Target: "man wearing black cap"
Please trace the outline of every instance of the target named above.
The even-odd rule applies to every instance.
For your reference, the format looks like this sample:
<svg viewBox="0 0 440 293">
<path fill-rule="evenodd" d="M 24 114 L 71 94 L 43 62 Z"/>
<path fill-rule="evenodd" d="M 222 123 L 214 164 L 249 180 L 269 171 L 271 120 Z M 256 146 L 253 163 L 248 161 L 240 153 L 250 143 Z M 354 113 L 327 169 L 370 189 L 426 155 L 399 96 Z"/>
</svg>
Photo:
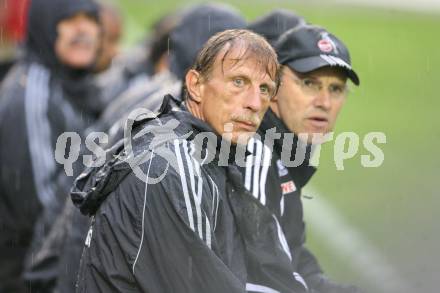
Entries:
<svg viewBox="0 0 440 293">
<path fill-rule="evenodd" d="M 62 165 L 56 165 L 54 151 L 58 136 L 65 131 L 74 131 L 80 133 L 97 115 L 98 109 L 95 104 L 96 92 L 88 77 L 96 58 L 100 33 L 97 18 L 97 7 L 93 2 L 86 0 L 33 0 L 29 12 L 25 57 L 12 68 L 2 85 L 0 93 L 0 258 L 0 292 L 19 292 L 23 289 L 20 279 L 24 258 L 33 237 L 41 237 L 47 229 L 46 224 L 50 224 L 67 193 L 64 189 L 69 185 L 67 177 L 62 175 Z"/>
<path fill-rule="evenodd" d="M 246 160 L 246 167 L 242 169 L 245 187 L 264 205 L 268 206 L 280 221 L 293 257 L 292 262 L 294 269 L 302 275 L 312 292 L 333 293 L 358 292 L 356 287 L 337 284 L 327 278 L 323 273 L 316 259 L 304 245 L 305 239 L 305 225 L 303 221 L 303 209 L 301 199 L 301 189 L 309 180 L 316 169 L 309 164 L 313 144 L 320 143 L 318 139 L 333 129 L 338 115 L 347 97 L 347 78 L 359 86 L 359 78 L 352 68 L 348 49 L 340 40 L 324 29 L 316 26 L 304 25 L 286 32 L 278 39 L 275 46 L 282 69 L 281 85 L 279 90 L 263 120 L 258 132 L 262 139 L 252 139 L 248 145 L 248 150 L 254 155 L 249 155 Z"/>
</svg>

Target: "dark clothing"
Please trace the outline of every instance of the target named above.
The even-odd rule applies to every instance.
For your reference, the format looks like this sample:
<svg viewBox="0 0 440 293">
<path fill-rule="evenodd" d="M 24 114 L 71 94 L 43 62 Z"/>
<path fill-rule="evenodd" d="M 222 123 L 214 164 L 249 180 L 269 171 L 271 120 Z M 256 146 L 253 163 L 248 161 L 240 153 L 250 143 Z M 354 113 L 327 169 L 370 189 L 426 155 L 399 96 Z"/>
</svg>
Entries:
<svg viewBox="0 0 440 293">
<path fill-rule="evenodd" d="M 25 276 L 27 280 L 32 280 L 34 287 L 38 284 L 38 286 L 48 291 L 55 290 L 55 292 L 71 293 L 75 292 L 75 286 L 82 250 L 89 225 L 89 219 L 80 213 L 72 204 L 68 199 L 63 211 L 58 217 L 55 222 L 64 224 L 54 224 L 49 235 L 45 240 L 40 250 L 35 252 L 33 263 L 29 268 Z M 169 73 L 154 77 L 148 82 L 134 86 L 124 95 L 110 103 L 98 121 L 91 126 L 88 131 L 103 131 L 109 135 L 109 146 L 122 139 L 124 134 L 124 125 L 130 112 L 141 107 L 157 113 L 163 101 L 164 93 L 180 93 L 181 83 L 176 81 Z M 79 175 L 82 169 L 78 169 L 75 176 Z M 81 152 L 89 154 L 88 149 Z"/>
<path fill-rule="evenodd" d="M 12 70 L 13 79 L 7 79 L 14 82 L 4 84 L 1 93 L 0 118 L 0 162 L 1 168 L 0 187 L 2 200 L 0 206 L 1 227 L 2 231 L 0 238 L 2 257 L 2 268 L 13 267 L 22 267 L 23 259 L 34 233 L 34 225 L 43 210 L 44 213 L 37 226 L 42 230 L 36 230 L 36 237 L 41 238 L 46 232 L 46 224 L 50 224 L 60 209 L 72 180 L 66 177 L 62 165 L 56 163 L 54 155 L 56 142 L 59 135 L 66 131 L 75 131 L 80 133 L 95 116 L 72 103 L 63 94 L 58 80 L 44 67 L 36 63 L 16 65 Z M 1 284 L 6 284 L 6 280 L 12 280 L 17 283 L 18 274 L 13 278 L 6 273 L 0 276 Z"/>
<path fill-rule="evenodd" d="M 269 211 L 256 200 L 252 198 L 242 186 L 240 172 L 231 165 L 219 166 L 219 138 L 207 124 L 197 119 L 185 110 L 171 113 L 167 97 L 158 119 L 139 122 L 133 129 L 131 139 L 133 152 L 121 146 L 115 157 L 100 168 L 88 169 L 77 179 L 71 194 L 73 201 L 84 214 L 92 215 L 92 222 L 87 237 L 80 268 L 78 292 L 246 292 L 258 292 L 257 288 L 271 288 L 280 292 L 301 292 L 306 290 L 291 269 L 288 251 L 284 250 L 282 232 Z M 204 132 L 213 135 L 204 146 L 196 134 Z"/>
<path fill-rule="evenodd" d="M 63 71 L 69 71 L 69 69 L 60 63 L 55 54 L 55 44 L 57 36 L 57 24 L 62 20 L 70 17 L 82 11 L 98 20 L 98 7 L 92 0 L 77 0 L 73 1 L 67 0 L 32 0 L 29 12 L 26 43 L 27 54 L 39 60 L 39 62 L 52 70 L 56 70 L 60 73 Z"/>
<path fill-rule="evenodd" d="M 0 61 L 0 85 L 7 74 L 9 70 L 13 65 L 15 62 L 15 60 L 9 60 L 5 61 Z"/>
<path fill-rule="evenodd" d="M 179 98 L 182 85 L 170 72 L 165 72 L 148 78 L 141 79 L 130 87 L 110 103 L 93 127 L 95 131 L 103 131 L 110 136 L 109 145 L 113 144 L 122 138 L 123 128 L 130 113 L 134 110 L 141 108 L 154 112 L 158 111 L 163 101 L 163 97 L 168 93 L 177 99 Z"/>
<path fill-rule="evenodd" d="M 309 165 L 310 155 L 312 151 L 311 146 L 298 140 L 297 136 L 292 134 L 280 119 L 269 109 L 266 114 L 258 131 L 259 136 L 249 141 L 247 149 L 252 155 L 247 156 L 246 163 L 240 170 L 242 172 L 246 189 L 275 215 L 279 220 L 292 255 L 292 263 L 294 270 L 303 276 L 311 291 L 317 293 L 344 292 L 351 293 L 358 292 L 356 288 L 337 284 L 328 279 L 324 274 L 315 257 L 305 246 L 305 224 L 303 218 L 303 207 L 301 197 L 301 190 L 311 178 L 315 171 L 315 167 Z M 277 138 L 274 134 L 280 134 Z"/>
<path fill-rule="evenodd" d="M 29 13 L 29 26 L 24 58 L 11 69 L 0 90 L 0 262 L 0 292 L 22 292 L 24 288 L 20 276 L 22 272 L 25 255 L 29 253 L 29 261 L 32 262 L 32 254 L 28 251 L 32 242 L 32 247 L 38 247 L 62 207 L 73 179 L 66 176 L 62 165 L 55 162 L 55 148 L 58 136 L 67 130 L 81 134 L 85 127 L 97 118 L 98 110 L 93 99 L 97 93 L 87 77 L 87 70 L 70 70 L 57 61 L 53 48 L 56 37 L 56 24 L 62 19 L 83 11 L 93 16 L 97 14 L 97 7 L 91 2 L 84 0 L 73 1 L 67 0 L 33 0 Z M 61 151 L 68 153 L 69 149 Z"/>
<path fill-rule="evenodd" d="M 149 80 L 154 74 L 149 68 L 152 68 L 150 60 L 148 58 L 147 60 L 149 48 L 147 44 L 143 44 L 118 57 L 114 58 L 112 65 L 108 70 L 98 75 L 96 81 L 102 93 L 102 99 L 107 105 L 115 99 L 119 97 L 132 87 Z"/>
</svg>

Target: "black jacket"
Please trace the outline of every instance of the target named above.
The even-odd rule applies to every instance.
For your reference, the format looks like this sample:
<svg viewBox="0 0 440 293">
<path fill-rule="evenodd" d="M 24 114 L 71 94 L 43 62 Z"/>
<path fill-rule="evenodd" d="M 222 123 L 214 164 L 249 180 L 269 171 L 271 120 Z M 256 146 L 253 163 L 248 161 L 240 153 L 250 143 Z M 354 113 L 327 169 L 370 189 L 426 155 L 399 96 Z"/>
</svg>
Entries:
<svg viewBox="0 0 440 293">
<path fill-rule="evenodd" d="M 63 211 L 57 217 L 48 235 L 38 249 L 34 251 L 32 263 L 25 272 L 25 278 L 32 281 L 34 288 L 39 287 L 44 293 L 53 291 L 67 293 L 74 292 L 82 249 L 89 223 L 88 217 L 81 214 L 73 205 L 70 199 L 65 204 Z M 159 110 L 165 93 L 176 93 L 180 95 L 181 83 L 176 81 L 171 74 L 166 73 L 154 77 L 142 84 L 133 85 L 127 93 L 111 102 L 99 119 L 85 132 L 94 131 L 103 131 L 109 135 L 108 145 L 102 147 L 107 148 L 124 137 L 124 125 L 131 111 L 141 108 L 147 109 L 156 114 Z M 83 169 L 81 164 L 77 164 L 75 170 L 79 170 L 78 175 Z M 81 153 L 90 155 L 90 150 L 84 149 Z M 178 101 L 174 101 L 177 107 Z"/>
<path fill-rule="evenodd" d="M 83 245 L 89 224 L 89 219 L 78 211 L 69 199 L 65 204 L 63 211 L 58 216 L 51 230 L 38 250 L 34 252 L 32 265 L 27 269 L 25 277 L 33 282 L 35 288 L 36 284 L 46 292 L 60 292 L 67 293 L 74 292 Z M 176 92 L 180 94 L 181 84 L 168 75 L 164 75 L 153 78 L 149 83 L 136 86 L 120 99 L 114 100 L 95 123 L 87 131 L 103 131 L 109 135 L 109 142 L 105 149 L 124 137 L 124 126 L 130 112 L 139 108 L 148 109 L 152 112 L 157 113 L 162 103 L 165 92 Z M 83 150 L 83 154 L 89 154 L 90 150 Z M 173 100 L 176 108 L 178 102 Z"/>
<path fill-rule="evenodd" d="M 306 290 L 291 269 L 288 252 L 284 250 L 282 232 L 276 220 L 267 209 L 249 195 L 242 185 L 240 173 L 233 165 L 219 166 L 219 139 L 208 125 L 194 117 L 188 111 L 170 112 L 167 105 L 159 119 L 141 122 L 134 130 L 131 139 L 133 152 L 121 147 L 116 156 L 101 168 L 89 169 L 78 177 L 71 194 L 73 201 L 83 213 L 92 215 L 92 221 L 85 244 L 78 280 L 78 292 L 246 292 L 260 292 L 261 288 L 271 289 L 275 292 L 301 292 Z M 214 137 L 202 146 L 202 140 L 196 139 L 201 131 Z"/>
<path fill-rule="evenodd" d="M 305 246 L 305 225 L 303 217 L 303 207 L 301 197 L 301 191 L 316 171 L 316 167 L 310 166 L 309 162 L 312 146 L 298 140 L 297 136 L 290 132 L 282 121 L 269 109 L 265 115 L 255 138 L 251 139 L 248 144 L 247 149 L 251 154 L 246 157 L 246 165 L 239 168 L 243 175 L 244 184 L 251 194 L 270 210 L 279 220 L 286 237 L 292 257 L 292 267 L 303 277 L 312 292 L 323 293 L 331 293 L 358 292 L 355 287 L 336 284 L 325 276 L 319 264 L 314 256 Z"/>
<path fill-rule="evenodd" d="M 61 65 L 56 59 L 53 46 L 56 38 L 56 22 L 81 10 L 95 16 L 97 10 L 95 5 L 85 0 L 74 1 L 66 0 L 33 0 L 30 8 L 25 57 L 12 68 L 2 85 L 0 92 L 0 264 L 0 292 L 20 292 L 20 275 L 22 271 L 24 258 L 35 232 L 37 238 L 42 236 L 61 207 L 72 180 L 66 177 L 62 166 L 55 162 L 55 148 L 58 136 L 65 131 L 74 131 L 80 134 L 83 129 L 97 117 L 97 111 L 92 100 L 95 95 L 94 87 L 90 85 L 85 75 L 86 71 L 71 71 Z"/>
</svg>

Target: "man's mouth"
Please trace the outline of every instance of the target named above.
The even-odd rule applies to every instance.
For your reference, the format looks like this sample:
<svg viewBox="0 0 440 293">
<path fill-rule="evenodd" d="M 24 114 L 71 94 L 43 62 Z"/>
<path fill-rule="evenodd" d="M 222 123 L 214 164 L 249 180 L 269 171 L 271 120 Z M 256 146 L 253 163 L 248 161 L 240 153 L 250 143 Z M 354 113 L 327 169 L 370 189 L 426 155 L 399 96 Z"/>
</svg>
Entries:
<svg viewBox="0 0 440 293">
<path fill-rule="evenodd" d="M 256 127 L 257 129 L 257 124 L 255 122 L 247 120 L 234 120 L 234 123 L 240 127 L 250 131 L 255 131 Z"/>
<path fill-rule="evenodd" d="M 312 125 L 313 127 L 318 128 L 325 128 L 328 126 L 329 122 L 327 118 L 322 116 L 312 116 L 307 119 Z"/>
<path fill-rule="evenodd" d="M 83 35 L 78 35 L 71 40 L 70 43 L 71 46 L 82 47 L 88 48 L 93 47 L 95 43 L 93 39 L 87 36 Z"/>
</svg>

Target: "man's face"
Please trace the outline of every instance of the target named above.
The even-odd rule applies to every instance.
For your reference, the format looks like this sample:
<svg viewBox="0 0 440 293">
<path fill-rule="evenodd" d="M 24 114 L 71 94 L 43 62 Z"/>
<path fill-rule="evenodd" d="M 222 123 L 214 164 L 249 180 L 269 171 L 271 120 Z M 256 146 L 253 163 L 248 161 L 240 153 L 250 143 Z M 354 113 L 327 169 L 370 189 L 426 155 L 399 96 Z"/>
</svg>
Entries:
<svg viewBox="0 0 440 293">
<path fill-rule="evenodd" d="M 95 61 L 99 44 L 99 27 L 95 20 L 89 16 L 83 13 L 79 13 L 71 17 L 63 20 L 58 23 L 57 28 L 58 36 L 55 43 L 55 51 L 57 56 L 62 63 L 70 67 L 79 69 L 87 67 L 93 64 Z"/>
<path fill-rule="evenodd" d="M 122 31 L 122 21 L 119 17 L 108 11 L 102 11 L 100 17 L 103 29 L 102 34 L 101 46 L 99 51 L 99 55 L 97 59 L 96 66 L 96 71 L 101 72 L 105 70 L 110 66 L 113 59 L 117 54 L 119 50 L 119 42 L 121 35 Z"/>
<path fill-rule="evenodd" d="M 294 73 L 289 67 L 283 66 L 281 84 L 278 93 L 271 106 L 276 115 L 281 119 L 291 132 L 298 134 L 305 133 L 309 134 L 308 142 L 312 143 L 312 133 L 325 134 L 333 130 L 338 115 L 346 99 L 347 94 L 346 83 L 346 77 L 341 69 L 329 67 L 324 67 L 305 74 Z"/>
<path fill-rule="evenodd" d="M 275 81 L 271 78 L 255 56 L 249 56 L 244 59 L 238 60 L 242 55 L 242 48 L 233 48 L 222 63 L 223 54 L 221 53 L 217 57 L 212 70 L 208 78 L 203 80 L 200 87 L 201 104 L 200 105 L 203 118 L 218 134 L 222 135 L 226 132 L 231 132 L 231 143 L 245 143 L 257 130 L 274 94 L 276 87 Z M 233 128 L 225 131 L 225 126 L 229 124 Z M 275 76 L 275 72 L 270 75 Z"/>
</svg>

